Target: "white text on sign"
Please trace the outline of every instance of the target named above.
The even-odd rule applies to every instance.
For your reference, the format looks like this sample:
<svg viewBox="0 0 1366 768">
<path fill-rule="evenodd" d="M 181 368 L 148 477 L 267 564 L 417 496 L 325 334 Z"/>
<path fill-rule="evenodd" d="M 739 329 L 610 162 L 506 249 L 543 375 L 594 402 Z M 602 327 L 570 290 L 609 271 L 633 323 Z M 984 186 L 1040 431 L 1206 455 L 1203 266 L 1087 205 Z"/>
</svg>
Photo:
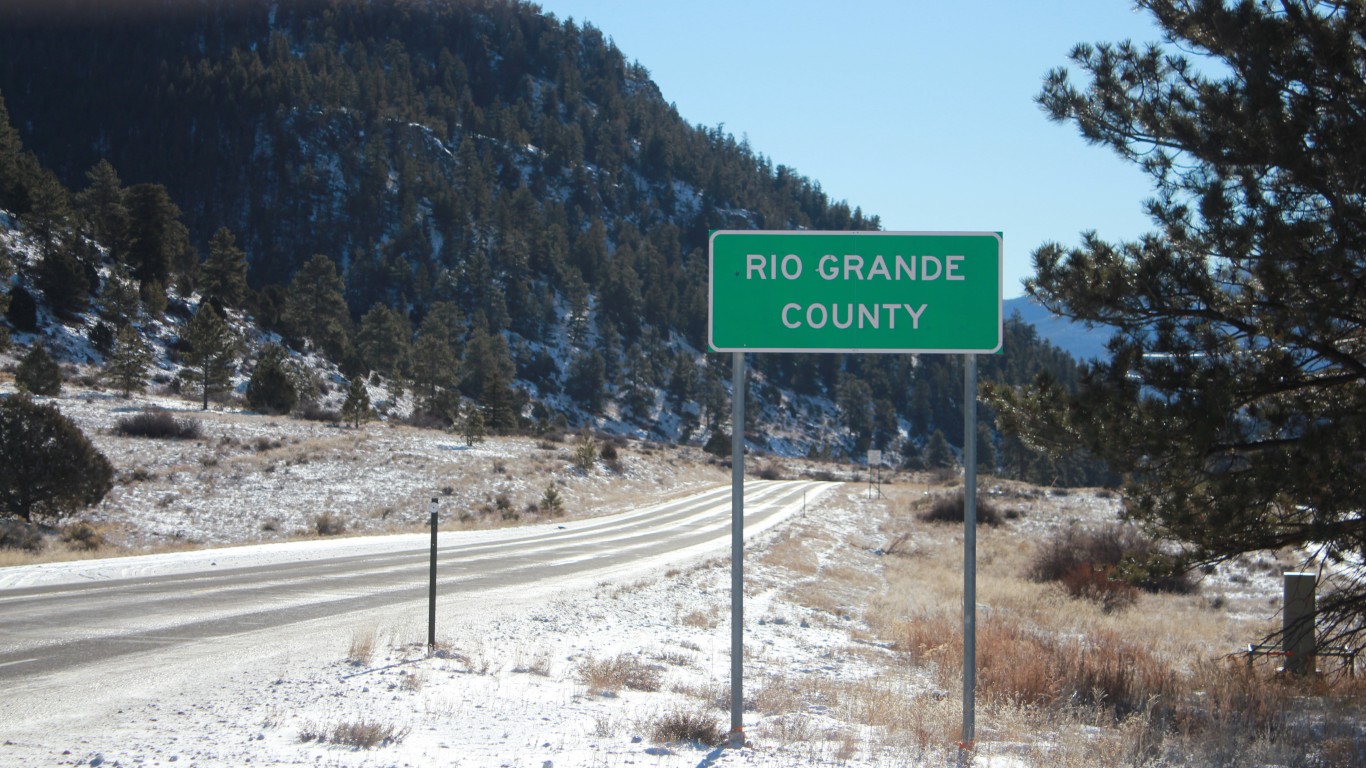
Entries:
<svg viewBox="0 0 1366 768">
<path fill-rule="evenodd" d="M 906 257 L 899 254 L 888 258 L 878 253 L 869 260 L 858 254 L 845 254 L 841 257 L 826 253 L 817 260 L 816 273 L 825 280 L 885 280 L 962 281 L 967 278 L 959 272 L 964 255 L 913 255 Z M 746 279 L 774 280 L 779 278 L 793 280 L 800 278 L 805 266 L 801 257 L 795 254 L 788 254 L 780 258 L 777 254 L 746 254 Z"/>
</svg>

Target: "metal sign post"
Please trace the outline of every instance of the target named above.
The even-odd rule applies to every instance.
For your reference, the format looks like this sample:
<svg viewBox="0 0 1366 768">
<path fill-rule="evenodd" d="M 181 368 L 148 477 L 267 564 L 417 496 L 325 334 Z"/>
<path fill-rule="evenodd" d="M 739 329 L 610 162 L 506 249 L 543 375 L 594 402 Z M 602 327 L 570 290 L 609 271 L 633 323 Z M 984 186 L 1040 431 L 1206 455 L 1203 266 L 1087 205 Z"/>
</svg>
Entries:
<svg viewBox="0 0 1366 768">
<path fill-rule="evenodd" d="M 734 352 L 733 358 L 732 459 L 732 519 L 731 592 L 731 728 L 728 741 L 732 748 L 744 747 L 743 712 L 743 548 L 744 422 L 744 352 Z"/>
<path fill-rule="evenodd" d="M 438 527 L 438 498 L 432 498 L 429 504 L 431 537 L 429 577 L 429 607 L 428 614 L 429 623 L 427 644 L 429 653 L 435 649 L 436 643 L 436 578 Z"/>
<path fill-rule="evenodd" d="M 964 465 L 965 481 L 964 504 L 964 575 L 963 620 L 963 714 L 961 751 L 969 753 L 974 749 L 975 729 L 976 640 L 975 634 L 976 612 L 976 498 L 977 494 L 976 459 L 976 419 L 977 363 L 975 354 L 964 355 Z"/>
</svg>

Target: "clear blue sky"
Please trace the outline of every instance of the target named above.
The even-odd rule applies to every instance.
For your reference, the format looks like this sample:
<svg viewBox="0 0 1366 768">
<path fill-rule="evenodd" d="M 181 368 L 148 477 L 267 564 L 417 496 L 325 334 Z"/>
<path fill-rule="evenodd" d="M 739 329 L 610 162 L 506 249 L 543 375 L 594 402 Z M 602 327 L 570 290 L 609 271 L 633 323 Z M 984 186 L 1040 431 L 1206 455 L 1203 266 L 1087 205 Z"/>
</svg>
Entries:
<svg viewBox="0 0 1366 768">
<path fill-rule="evenodd" d="M 1048 70 L 1068 64 L 1067 54 L 1077 42 L 1160 41 L 1160 33 L 1146 13 L 1133 10 L 1128 0 L 845 0 L 545 0 L 537 3 L 547 12 L 600 28 L 628 58 L 642 64 L 685 120 L 747 138 L 754 150 L 821 184 L 827 194 L 880 217 L 885 230 L 1003 231 L 1005 246 L 1005 297 L 1021 294 L 1021 280 L 1032 272 L 1031 251 L 1046 241 L 1077 244 L 1081 230 L 1093 229 L 1109 240 L 1134 238 L 1152 228 L 1140 205 L 1152 192 L 1146 177 L 1105 148 L 1086 144 L 1072 125 L 1051 123 L 1033 101 Z"/>
</svg>

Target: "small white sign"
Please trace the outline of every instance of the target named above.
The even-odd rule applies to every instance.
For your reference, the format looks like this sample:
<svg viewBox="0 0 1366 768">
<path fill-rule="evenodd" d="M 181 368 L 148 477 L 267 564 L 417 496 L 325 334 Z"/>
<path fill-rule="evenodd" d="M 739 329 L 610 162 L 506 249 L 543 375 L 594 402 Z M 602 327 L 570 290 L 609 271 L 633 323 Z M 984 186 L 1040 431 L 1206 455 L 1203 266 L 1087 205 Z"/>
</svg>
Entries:
<svg viewBox="0 0 1366 768">
<path fill-rule="evenodd" d="M 882 460 L 882 451 L 878 450 L 869 450 L 867 454 L 867 461 L 869 466 L 881 465 Z"/>
</svg>

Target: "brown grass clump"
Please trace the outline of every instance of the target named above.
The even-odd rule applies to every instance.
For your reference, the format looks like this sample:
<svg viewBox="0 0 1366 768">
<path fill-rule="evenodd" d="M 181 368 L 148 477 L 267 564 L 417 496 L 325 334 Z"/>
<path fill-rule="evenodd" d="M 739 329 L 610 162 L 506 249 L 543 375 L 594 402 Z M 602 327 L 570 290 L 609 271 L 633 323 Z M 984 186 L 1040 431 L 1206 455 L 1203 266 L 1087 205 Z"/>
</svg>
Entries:
<svg viewBox="0 0 1366 768">
<path fill-rule="evenodd" d="M 313 723 L 305 724 L 300 731 L 300 741 L 306 742 L 310 741 L 329 742 L 359 749 L 367 749 L 401 742 L 410 732 L 409 728 L 363 718 L 356 721 L 342 721 L 330 727 L 323 726 Z"/>
<path fill-rule="evenodd" d="M 377 633 L 374 627 L 359 629 L 353 632 L 350 646 L 347 656 L 347 662 L 355 666 L 368 666 L 373 659 L 377 638 Z"/>
<path fill-rule="evenodd" d="M 85 551 L 95 551 L 101 549 L 106 543 L 104 534 L 95 526 L 85 521 L 78 521 L 65 527 L 61 535 L 61 541 L 74 550 Z"/>
<path fill-rule="evenodd" d="M 652 741 L 663 744 L 680 743 L 691 743 L 710 747 L 718 745 L 723 741 L 723 733 L 715 717 L 699 710 L 675 709 L 657 718 L 652 725 L 650 732 Z"/>
<path fill-rule="evenodd" d="M 660 667 L 648 664 L 630 654 L 622 654 L 613 658 L 600 660 L 589 657 L 580 661 L 575 670 L 578 681 L 586 686 L 590 693 L 600 695 L 612 695 L 623 689 L 650 692 L 660 691 L 661 683 Z"/>
</svg>

